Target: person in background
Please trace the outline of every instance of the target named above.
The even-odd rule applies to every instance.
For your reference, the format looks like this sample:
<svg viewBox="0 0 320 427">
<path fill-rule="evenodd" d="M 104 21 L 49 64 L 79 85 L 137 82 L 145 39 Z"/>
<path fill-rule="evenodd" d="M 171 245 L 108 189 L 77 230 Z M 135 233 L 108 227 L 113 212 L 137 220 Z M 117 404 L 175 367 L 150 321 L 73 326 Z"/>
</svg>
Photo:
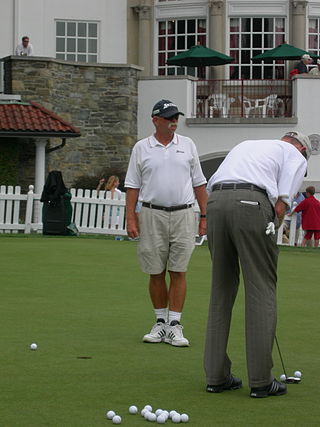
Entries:
<svg viewBox="0 0 320 427">
<path fill-rule="evenodd" d="M 308 65 L 312 64 L 312 59 L 310 55 L 308 54 L 303 54 L 300 61 L 295 68 L 298 70 L 298 74 L 304 74 L 308 73 Z"/>
<path fill-rule="evenodd" d="M 286 215 L 287 219 L 284 220 L 284 234 L 288 240 L 284 243 L 289 243 L 290 226 L 291 220 L 291 216 L 294 211 L 294 208 L 301 202 L 305 199 L 304 195 L 300 192 L 298 192 L 295 196 L 293 201 L 291 211 L 289 207 Z M 295 240 L 295 245 L 296 247 L 298 242 L 299 236 L 299 232 L 301 224 L 301 216 L 302 216 L 301 212 L 298 212 L 296 218 Z"/>
<path fill-rule="evenodd" d="M 320 76 L 320 59 L 317 59 L 317 66 L 313 68 L 309 71 L 309 75 L 318 76 Z"/>
<path fill-rule="evenodd" d="M 104 186 L 104 191 L 108 191 L 111 192 L 111 200 L 116 199 L 120 200 L 121 199 L 121 195 L 122 193 L 118 188 L 120 181 L 118 176 L 114 175 L 113 175 L 108 178 L 107 183 L 104 177 L 100 179 L 96 190 L 97 190 L 97 196 L 99 195 L 99 191 L 101 191 L 101 187 Z M 115 228 L 119 228 L 119 223 L 120 207 L 117 207 L 116 220 Z M 112 213 L 112 209 L 113 207 L 111 206 L 109 211 L 108 220 L 107 220 L 109 228 L 111 227 Z"/>
<path fill-rule="evenodd" d="M 22 36 L 22 43 L 17 45 L 15 52 L 15 55 L 20 56 L 33 56 L 34 54 L 33 46 L 32 45 L 29 41 L 29 37 L 28 36 L 24 36 L 23 38 Z"/>
<path fill-rule="evenodd" d="M 311 240 L 312 236 L 314 236 L 314 247 L 319 247 L 320 231 L 320 202 L 314 197 L 315 191 L 315 186 L 310 186 L 306 188 L 306 197 L 293 211 L 298 213 L 302 211 L 302 227 L 306 232 L 301 245 L 302 247 L 306 246 L 307 241 Z"/>
</svg>

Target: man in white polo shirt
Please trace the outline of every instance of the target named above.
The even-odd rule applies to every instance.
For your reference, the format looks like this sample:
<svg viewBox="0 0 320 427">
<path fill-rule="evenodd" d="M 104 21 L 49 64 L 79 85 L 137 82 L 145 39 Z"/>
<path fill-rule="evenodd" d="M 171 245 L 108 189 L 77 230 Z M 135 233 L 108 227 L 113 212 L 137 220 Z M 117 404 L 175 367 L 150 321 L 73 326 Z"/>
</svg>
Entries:
<svg viewBox="0 0 320 427">
<path fill-rule="evenodd" d="M 175 133 L 178 123 L 179 115 L 184 115 L 170 100 L 161 100 L 154 105 L 151 116 L 155 129 L 154 134 L 137 142 L 132 152 L 124 185 L 127 189 L 126 202 L 127 233 L 130 238 L 140 237 L 138 253 L 141 270 L 150 275 L 149 290 L 156 318 L 156 322 L 149 333 L 142 338 L 144 342 L 158 343 L 163 341 L 174 346 L 189 346 L 189 341 L 184 337 L 180 321 L 186 293 L 186 274 L 188 263 L 194 248 L 196 227 L 193 206 L 196 197 L 200 208 L 199 235 L 206 234 L 206 207 L 207 195 L 205 186 L 206 180 L 203 174 L 195 145 L 191 139 Z M 143 204 L 138 217 L 135 208 L 138 201 Z M 166 276 L 167 270 L 170 278 L 169 288 L 167 287 Z"/>
<path fill-rule="evenodd" d="M 233 305 L 238 291 L 240 267 L 243 275 L 245 291 L 245 315 L 247 366 L 251 397 L 279 396 L 286 393 L 286 385 L 277 381 L 271 371 L 273 365 L 272 354 L 276 325 L 276 291 L 278 251 L 275 230 L 281 222 L 296 193 L 301 185 L 306 172 L 308 158 L 311 152 L 311 145 L 308 137 L 298 132 L 289 132 L 279 140 L 247 140 L 234 147 L 208 182 L 207 231 L 208 242 L 212 260 L 212 289 L 209 312 L 204 362 L 207 382 L 207 391 L 214 393 L 242 388 L 242 380 L 231 375 L 231 362 L 227 353 L 227 346 Z"/>
</svg>

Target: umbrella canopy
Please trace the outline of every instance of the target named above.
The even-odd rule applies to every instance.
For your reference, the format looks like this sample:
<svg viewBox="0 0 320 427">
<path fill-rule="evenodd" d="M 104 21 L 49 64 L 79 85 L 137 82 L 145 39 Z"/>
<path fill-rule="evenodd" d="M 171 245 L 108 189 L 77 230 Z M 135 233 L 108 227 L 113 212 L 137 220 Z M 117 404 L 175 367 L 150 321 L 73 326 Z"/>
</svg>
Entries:
<svg viewBox="0 0 320 427">
<path fill-rule="evenodd" d="M 209 48 L 199 45 L 195 45 L 188 50 L 180 53 L 175 56 L 168 59 L 167 62 L 168 65 L 172 65 L 194 67 L 200 67 L 214 65 L 222 65 L 227 64 L 232 62 L 234 58 L 221 53 Z"/>
<path fill-rule="evenodd" d="M 308 54 L 313 58 L 317 58 L 318 56 L 310 53 L 304 50 L 291 45 L 286 43 L 284 43 L 272 49 L 268 50 L 261 54 L 257 55 L 252 58 L 253 61 L 258 60 L 297 60 L 301 59 L 301 55 Z"/>
</svg>

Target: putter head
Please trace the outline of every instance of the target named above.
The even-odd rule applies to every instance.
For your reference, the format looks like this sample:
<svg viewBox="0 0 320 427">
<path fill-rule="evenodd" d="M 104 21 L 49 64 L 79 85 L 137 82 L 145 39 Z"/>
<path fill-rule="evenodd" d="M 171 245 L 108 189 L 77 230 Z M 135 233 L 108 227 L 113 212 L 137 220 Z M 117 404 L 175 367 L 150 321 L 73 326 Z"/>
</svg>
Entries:
<svg viewBox="0 0 320 427">
<path fill-rule="evenodd" d="M 301 378 L 296 377 L 292 376 L 288 377 L 283 381 L 283 382 L 287 384 L 296 384 L 300 383 L 301 379 Z"/>
</svg>

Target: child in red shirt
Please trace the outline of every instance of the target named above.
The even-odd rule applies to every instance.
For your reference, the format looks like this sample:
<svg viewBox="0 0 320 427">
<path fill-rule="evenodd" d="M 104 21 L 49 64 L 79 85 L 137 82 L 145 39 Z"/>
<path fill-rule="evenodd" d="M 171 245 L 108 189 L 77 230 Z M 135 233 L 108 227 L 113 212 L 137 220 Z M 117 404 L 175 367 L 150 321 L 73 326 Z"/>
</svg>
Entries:
<svg viewBox="0 0 320 427">
<path fill-rule="evenodd" d="M 294 209 L 294 212 L 302 212 L 302 229 L 306 231 L 306 233 L 301 244 L 303 247 L 306 246 L 306 242 L 311 239 L 314 234 L 314 247 L 319 247 L 320 231 L 320 202 L 314 197 L 315 191 L 315 186 L 310 186 L 306 188 L 306 193 L 307 197 Z"/>
</svg>

